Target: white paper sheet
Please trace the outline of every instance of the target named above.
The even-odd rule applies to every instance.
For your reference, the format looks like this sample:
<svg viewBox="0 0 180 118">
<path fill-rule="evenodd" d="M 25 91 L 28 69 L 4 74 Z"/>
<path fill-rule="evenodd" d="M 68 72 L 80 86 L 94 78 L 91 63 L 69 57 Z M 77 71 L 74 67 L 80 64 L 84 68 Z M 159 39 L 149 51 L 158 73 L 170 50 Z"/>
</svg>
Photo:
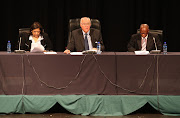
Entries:
<svg viewBox="0 0 180 118">
<path fill-rule="evenodd" d="M 146 55 L 150 54 L 149 51 L 134 51 L 136 55 Z"/>
<path fill-rule="evenodd" d="M 57 52 L 44 52 L 44 54 L 57 54 Z"/>
<path fill-rule="evenodd" d="M 69 54 L 74 55 L 83 55 L 82 52 L 72 52 Z"/>
<path fill-rule="evenodd" d="M 44 52 L 45 49 L 44 48 L 41 44 L 35 44 L 31 45 L 32 47 L 31 46 L 31 51 L 29 52 Z"/>
</svg>

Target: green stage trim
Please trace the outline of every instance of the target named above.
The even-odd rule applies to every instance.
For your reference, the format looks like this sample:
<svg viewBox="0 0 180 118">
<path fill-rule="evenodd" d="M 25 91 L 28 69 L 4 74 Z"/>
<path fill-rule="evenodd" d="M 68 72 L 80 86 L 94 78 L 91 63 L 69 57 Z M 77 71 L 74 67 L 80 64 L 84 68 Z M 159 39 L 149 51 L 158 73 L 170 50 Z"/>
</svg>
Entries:
<svg viewBox="0 0 180 118">
<path fill-rule="evenodd" d="M 64 108 L 70 112 L 74 114 L 86 115 L 99 116 L 116 116 L 127 115 L 139 109 L 145 105 L 147 103 L 149 103 L 154 109 L 159 110 L 162 114 L 167 115 L 180 116 L 180 96 L 172 96 L 158 95 L 160 96 L 150 95 L 146 96 L 142 95 L 48 95 L 50 96 L 44 95 L 0 95 L 0 113 L 2 114 L 17 113 L 42 113 L 47 111 L 57 103 L 58 103 Z"/>
</svg>

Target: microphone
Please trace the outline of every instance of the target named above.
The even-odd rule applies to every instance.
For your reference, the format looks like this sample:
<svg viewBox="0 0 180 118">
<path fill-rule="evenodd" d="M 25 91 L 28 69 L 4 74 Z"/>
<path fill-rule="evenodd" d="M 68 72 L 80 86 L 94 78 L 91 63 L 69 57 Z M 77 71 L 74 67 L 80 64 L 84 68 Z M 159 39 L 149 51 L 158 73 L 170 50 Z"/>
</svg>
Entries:
<svg viewBox="0 0 180 118">
<path fill-rule="evenodd" d="M 158 50 L 157 47 L 156 41 L 154 37 L 153 36 L 153 40 L 155 45 L 156 50 L 151 50 L 150 53 L 154 54 L 158 54 L 162 51 L 160 50 Z"/>
<path fill-rule="evenodd" d="M 25 50 L 20 50 L 21 42 L 21 38 L 20 36 L 19 45 L 19 50 L 14 50 L 15 53 L 25 53 Z"/>
</svg>

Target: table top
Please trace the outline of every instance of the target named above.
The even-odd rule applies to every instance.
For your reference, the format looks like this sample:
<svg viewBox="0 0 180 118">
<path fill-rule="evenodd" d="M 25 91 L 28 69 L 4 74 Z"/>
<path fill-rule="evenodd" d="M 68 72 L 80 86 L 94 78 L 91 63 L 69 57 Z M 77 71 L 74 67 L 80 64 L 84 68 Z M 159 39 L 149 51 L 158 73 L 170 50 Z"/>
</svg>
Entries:
<svg viewBox="0 0 180 118">
<path fill-rule="evenodd" d="M 69 54 L 65 54 L 62 52 L 57 52 L 57 54 L 50 54 L 38 53 L 34 53 L 28 52 L 20 54 L 22 53 L 17 53 L 11 52 L 13 53 L 8 53 L 4 51 L 2 51 L 1 50 L 0 55 L 71 55 Z M 133 52 L 103 52 L 99 55 L 134 55 L 136 54 Z M 180 55 L 180 52 L 168 52 L 166 55 Z M 151 56 L 152 55 L 163 55 L 165 54 L 162 53 L 158 54 L 147 54 Z M 135 55 L 137 56 L 143 56 L 141 55 Z M 94 55 L 98 55 L 100 54 L 96 54 Z M 89 53 L 88 55 L 90 55 Z"/>
</svg>

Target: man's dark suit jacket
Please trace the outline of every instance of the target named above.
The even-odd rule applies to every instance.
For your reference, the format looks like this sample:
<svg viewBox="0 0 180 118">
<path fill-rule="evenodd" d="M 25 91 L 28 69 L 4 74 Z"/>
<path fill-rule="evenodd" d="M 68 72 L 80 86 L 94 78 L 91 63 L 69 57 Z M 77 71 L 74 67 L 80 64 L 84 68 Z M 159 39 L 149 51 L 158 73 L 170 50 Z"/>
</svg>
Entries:
<svg viewBox="0 0 180 118">
<path fill-rule="evenodd" d="M 72 34 L 67 46 L 67 50 L 68 49 L 71 51 L 78 51 L 76 52 L 84 51 L 85 49 L 84 38 L 83 33 L 81 28 L 79 29 L 75 29 L 77 30 L 72 31 Z M 101 48 L 102 52 L 104 50 L 104 46 L 101 33 L 100 30 L 99 30 L 92 28 L 91 27 L 90 32 L 91 40 L 93 48 L 96 48 L 96 43 L 95 43 L 96 41 L 101 43 Z"/>
<path fill-rule="evenodd" d="M 140 33 L 136 34 L 134 34 L 131 36 L 130 43 L 129 41 L 127 48 L 129 49 L 127 50 L 131 52 L 141 50 L 142 47 L 141 42 L 141 37 Z M 155 49 L 155 44 L 153 38 L 154 37 L 156 42 L 157 48 L 158 50 L 162 50 L 162 45 L 158 35 L 150 33 L 148 33 L 148 36 L 146 48 L 147 51 L 155 50 L 156 48 Z"/>
<path fill-rule="evenodd" d="M 30 50 L 31 48 L 31 44 L 32 42 L 33 41 L 29 40 L 29 36 L 31 36 L 27 33 L 25 32 L 21 34 L 21 40 L 22 38 L 21 43 L 21 48 L 20 46 L 21 50 L 31 51 Z M 51 42 L 47 33 L 43 33 L 41 34 L 44 39 L 42 40 L 41 41 L 41 45 L 44 46 L 45 50 L 52 50 L 53 47 Z"/>
</svg>

